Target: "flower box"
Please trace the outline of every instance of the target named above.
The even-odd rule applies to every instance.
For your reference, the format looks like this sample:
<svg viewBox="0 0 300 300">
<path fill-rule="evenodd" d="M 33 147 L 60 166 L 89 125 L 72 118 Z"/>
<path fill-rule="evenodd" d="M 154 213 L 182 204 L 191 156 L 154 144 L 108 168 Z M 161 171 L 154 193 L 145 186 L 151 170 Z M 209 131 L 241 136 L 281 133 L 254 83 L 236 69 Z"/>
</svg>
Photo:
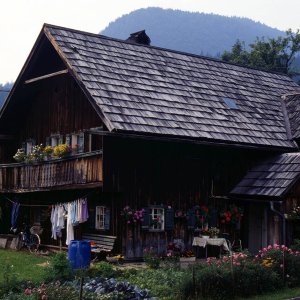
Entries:
<svg viewBox="0 0 300 300">
<path fill-rule="evenodd" d="M 196 257 L 194 256 L 190 256 L 192 257 L 180 257 L 180 262 L 184 262 L 182 263 L 187 262 L 195 262 L 196 261 Z"/>
</svg>

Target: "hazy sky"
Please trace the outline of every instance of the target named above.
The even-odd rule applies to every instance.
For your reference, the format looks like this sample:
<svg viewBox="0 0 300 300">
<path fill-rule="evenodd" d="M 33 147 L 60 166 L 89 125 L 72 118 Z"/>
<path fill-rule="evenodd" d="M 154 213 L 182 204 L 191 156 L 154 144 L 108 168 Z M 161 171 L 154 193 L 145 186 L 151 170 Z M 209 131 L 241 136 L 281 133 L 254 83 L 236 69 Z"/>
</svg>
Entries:
<svg viewBox="0 0 300 300">
<path fill-rule="evenodd" d="M 290 28 L 294 30 L 300 28 L 300 0 L 188 0 L 46 0 L 0 0 L 0 83 L 15 80 L 23 65 L 42 27 L 43 23 L 48 23 L 82 30 L 97 33 L 108 25 L 112 21 L 119 17 L 136 9 L 153 6 L 199 12 L 213 13 L 230 16 L 236 16 L 247 17 L 266 24 L 273 27 L 283 30 Z"/>
</svg>

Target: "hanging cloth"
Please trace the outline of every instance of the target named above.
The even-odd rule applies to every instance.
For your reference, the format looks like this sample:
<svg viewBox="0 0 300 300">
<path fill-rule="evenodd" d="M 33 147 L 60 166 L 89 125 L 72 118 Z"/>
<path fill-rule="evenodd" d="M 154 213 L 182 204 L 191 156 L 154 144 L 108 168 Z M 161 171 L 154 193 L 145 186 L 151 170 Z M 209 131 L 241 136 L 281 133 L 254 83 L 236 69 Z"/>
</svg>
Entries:
<svg viewBox="0 0 300 300">
<path fill-rule="evenodd" d="M 88 210 L 87 200 L 85 197 L 83 200 L 82 198 L 81 205 L 81 222 L 85 222 L 87 221 L 89 217 Z"/>
<path fill-rule="evenodd" d="M 73 240 L 74 240 L 74 230 L 72 222 L 72 213 L 74 210 L 74 203 L 68 203 L 67 210 L 68 212 L 67 217 L 66 234 L 66 245 L 69 245 L 70 241 Z"/>
<path fill-rule="evenodd" d="M 57 211 L 57 206 L 55 205 L 56 206 L 52 206 L 51 217 L 50 219 L 52 224 L 51 231 L 52 231 L 52 235 L 51 237 L 55 240 L 57 240 L 57 220 L 58 216 Z"/>
<path fill-rule="evenodd" d="M 18 202 L 13 202 L 11 216 L 11 230 L 14 231 L 17 229 L 17 222 L 19 214 L 20 203 Z"/>
</svg>

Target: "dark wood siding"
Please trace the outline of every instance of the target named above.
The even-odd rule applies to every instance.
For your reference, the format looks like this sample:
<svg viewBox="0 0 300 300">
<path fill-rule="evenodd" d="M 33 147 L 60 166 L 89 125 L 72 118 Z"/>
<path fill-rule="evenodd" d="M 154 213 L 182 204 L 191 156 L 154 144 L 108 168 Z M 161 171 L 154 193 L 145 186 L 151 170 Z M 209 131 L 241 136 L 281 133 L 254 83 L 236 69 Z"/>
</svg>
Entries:
<svg viewBox="0 0 300 300">
<path fill-rule="evenodd" d="M 201 146 L 128 139 L 115 139 L 107 137 L 104 140 L 104 181 L 103 192 L 111 197 L 111 207 L 113 223 L 111 229 L 111 234 L 118 236 L 117 245 L 128 256 L 142 256 L 144 248 L 151 246 L 156 247 L 161 251 L 165 250 L 167 243 L 175 238 L 183 239 L 189 248 L 192 243 L 193 231 L 188 230 L 187 220 L 175 220 L 174 230 L 157 233 L 141 229 L 140 226 L 134 227 L 125 224 L 120 215 L 122 208 L 127 205 L 133 208 L 141 208 L 153 205 L 171 206 L 175 211 L 179 209 L 187 211 L 196 205 L 204 204 L 208 206 L 221 207 L 229 204 L 223 199 L 218 199 L 213 196 L 226 196 L 233 187 L 254 163 L 263 158 L 263 154 L 256 151 Z"/>
</svg>

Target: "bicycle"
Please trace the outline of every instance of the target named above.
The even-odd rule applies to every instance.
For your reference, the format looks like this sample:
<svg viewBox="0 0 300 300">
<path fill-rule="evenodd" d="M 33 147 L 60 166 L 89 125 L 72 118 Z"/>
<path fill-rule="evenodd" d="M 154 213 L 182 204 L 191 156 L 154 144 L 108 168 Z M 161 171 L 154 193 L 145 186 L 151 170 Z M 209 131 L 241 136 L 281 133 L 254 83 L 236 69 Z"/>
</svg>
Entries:
<svg viewBox="0 0 300 300">
<path fill-rule="evenodd" d="M 24 228 L 23 229 L 19 234 L 19 241 L 17 244 L 17 250 L 20 250 L 25 247 L 32 253 L 36 253 L 38 250 L 41 243 L 41 240 L 39 234 L 41 234 L 43 230 L 43 229 L 38 226 L 32 226 L 30 229 L 28 225 L 24 224 Z"/>
</svg>

